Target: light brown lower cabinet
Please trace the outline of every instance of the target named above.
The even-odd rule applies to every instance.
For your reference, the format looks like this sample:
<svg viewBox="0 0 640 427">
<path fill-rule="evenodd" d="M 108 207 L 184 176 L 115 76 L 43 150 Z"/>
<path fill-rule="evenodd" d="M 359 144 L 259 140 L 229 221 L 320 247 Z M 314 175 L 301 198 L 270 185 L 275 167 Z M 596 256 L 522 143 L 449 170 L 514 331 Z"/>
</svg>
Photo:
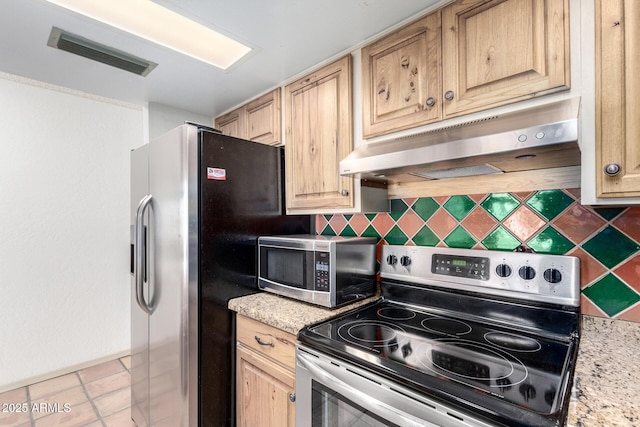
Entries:
<svg viewBox="0 0 640 427">
<path fill-rule="evenodd" d="M 242 427 L 295 427 L 295 336 L 257 321 L 238 315 L 237 324 L 236 408 L 237 426 Z"/>
</svg>

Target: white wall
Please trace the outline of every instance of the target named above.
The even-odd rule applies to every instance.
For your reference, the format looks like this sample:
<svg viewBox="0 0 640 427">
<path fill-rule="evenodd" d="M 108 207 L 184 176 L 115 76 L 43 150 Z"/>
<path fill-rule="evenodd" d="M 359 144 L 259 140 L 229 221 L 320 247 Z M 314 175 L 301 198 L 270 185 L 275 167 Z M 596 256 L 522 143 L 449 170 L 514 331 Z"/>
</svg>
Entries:
<svg viewBox="0 0 640 427">
<path fill-rule="evenodd" d="M 130 348 L 129 240 L 129 151 L 143 143 L 143 107 L 122 104 L 0 73 L 0 392 L 25 384 L 64 373 L 116 356 L 127 354 Z"/>
<path fill-rule="evenodd" d="M 213 118 L 188 111 L 183 110 L 162 104 L 156 103 L 149 103 L 148 108 L 149 132 L 149 139 L 152 140 L 178 126 L 183 124 L 187 121 L 194 123 L 213 127 Z"/>
</svg>

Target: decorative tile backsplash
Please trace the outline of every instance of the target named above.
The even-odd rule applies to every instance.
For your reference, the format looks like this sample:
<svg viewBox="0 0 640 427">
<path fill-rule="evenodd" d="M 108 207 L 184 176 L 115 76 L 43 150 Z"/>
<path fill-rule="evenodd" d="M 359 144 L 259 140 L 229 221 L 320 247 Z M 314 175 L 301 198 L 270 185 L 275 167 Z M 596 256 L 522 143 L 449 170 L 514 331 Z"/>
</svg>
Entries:
<svg viewBox="0 0 640 427">
<path fill-rule="evenodd" d="M 322 235 L 366 236 L 379 238 L 382 244 L 434 246 L 511 251 L 522 244 L 536 252 L 580 257 L 581 262 L 582 312 L 586 314 L 640 322 L 640 207 L 591 208 L 580 205 L 580 189 L 510 193 L 479 194 L 390 200 L 390 213 L 342 215 L 316 215 L 316 230 Z"/>
</svg>

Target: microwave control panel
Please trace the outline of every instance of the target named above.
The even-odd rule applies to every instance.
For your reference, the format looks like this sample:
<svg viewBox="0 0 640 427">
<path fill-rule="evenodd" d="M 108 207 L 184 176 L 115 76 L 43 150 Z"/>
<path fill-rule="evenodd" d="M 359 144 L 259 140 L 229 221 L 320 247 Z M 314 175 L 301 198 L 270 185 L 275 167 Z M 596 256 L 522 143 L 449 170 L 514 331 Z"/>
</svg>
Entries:
<svg viewBox="0 0 640 427">
<path fill-rule="evenodd" d="M 330 289 L 330 252 L 315 252 L 316 257 L 315 262 L 315 290 L 328 292 Z"/>
</svg>

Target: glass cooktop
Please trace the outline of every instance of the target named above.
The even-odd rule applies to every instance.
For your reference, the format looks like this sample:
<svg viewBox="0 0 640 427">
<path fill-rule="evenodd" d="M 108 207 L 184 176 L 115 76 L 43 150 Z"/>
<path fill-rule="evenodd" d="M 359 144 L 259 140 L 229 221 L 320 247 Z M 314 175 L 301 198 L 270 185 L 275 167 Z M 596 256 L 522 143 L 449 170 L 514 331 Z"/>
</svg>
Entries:
<svg viewBox="0 0 640 427">
<path fill-rule="evenodd" d="M 433 384 L 433 378 L 464 387 L 542 414 L 555 413 L 562 403 L 566 372 L 572 356 L 573 343 L 549 339 L 484 322 L 474 321 L 472 316 L 458 316 L 388 301 L 381 302 L 306 329 L 300 335 L 301 341 L 321 341 L 345 357 L 364 362 L 384 371 L 393 372 L 395 376 L 405 378 L 420 384 Z M 429 376 L 432 381 L 424 381 Z"/>
</svg>

